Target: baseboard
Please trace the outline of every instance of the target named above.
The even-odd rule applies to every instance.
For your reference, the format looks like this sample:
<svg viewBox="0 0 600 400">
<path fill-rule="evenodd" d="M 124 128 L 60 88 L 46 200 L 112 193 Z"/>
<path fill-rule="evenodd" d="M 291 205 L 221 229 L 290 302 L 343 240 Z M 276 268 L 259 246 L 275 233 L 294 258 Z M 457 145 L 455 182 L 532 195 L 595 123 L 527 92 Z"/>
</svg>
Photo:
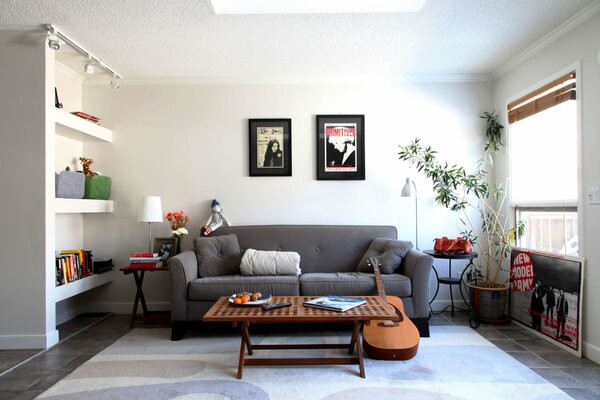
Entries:
<svg viewBox="0 0 600 400">
<path fill-rule="evenodd" d="M 441 300 L 434 300 L 430 305 L 433 312 L 435 313 L 443 311 L 450 311 L 452 304 L 450 300 L 445 300 L 439 299 Z M 466 311 L 469 309 L 467 304 L 461 300 L 456 300 L 455 298 L 454 303 L 455 311 Z"/>
<path fill-rule="evenodd" d="M 100 302 L 91 304 L 86 307 L 86 312 L 106 312 L 116 314 L 131 314 L 133 306 L 131 302 Z M 146 302 L 149 311 L 171 311 L 171 302 Z M 141 303 L 138 307 L 137 313 L 141 315 L 142 311 Z"/>
<path fill-rule="evenodd" d="M 30 349 L 46 349 L 51 347 L 58 343 L 59 339 L 59 335 L 57 330 L 53 330 L 44 335 L 0 335 L 0 350 Z"/>
<path fill-rule="evenodd" d="M 583 356 L 588 359 L 598 364 L 600 364 L 600 348 L 591 344 L 587 342 L 583 342 L 582 349 Z"/>
</svg>

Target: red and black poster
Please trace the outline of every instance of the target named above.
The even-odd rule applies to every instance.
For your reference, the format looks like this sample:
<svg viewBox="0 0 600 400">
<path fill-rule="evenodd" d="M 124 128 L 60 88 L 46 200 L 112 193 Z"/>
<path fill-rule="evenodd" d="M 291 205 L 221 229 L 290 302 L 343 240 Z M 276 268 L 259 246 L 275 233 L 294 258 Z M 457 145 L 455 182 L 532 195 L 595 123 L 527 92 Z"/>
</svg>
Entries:
<svg viewBox="0 0 600 400">
<path fill-rule="evenodd" d="M 562 256 L 516 248 L 512 248 L 511 255 L 510 272 L 511 276 L 510 295 L 510 315 L 513 320 L 533 330 L 538 335 L 581 357 L 581 307 L 583 284 L 583 259 L 579 257 Z"/>
</svg>

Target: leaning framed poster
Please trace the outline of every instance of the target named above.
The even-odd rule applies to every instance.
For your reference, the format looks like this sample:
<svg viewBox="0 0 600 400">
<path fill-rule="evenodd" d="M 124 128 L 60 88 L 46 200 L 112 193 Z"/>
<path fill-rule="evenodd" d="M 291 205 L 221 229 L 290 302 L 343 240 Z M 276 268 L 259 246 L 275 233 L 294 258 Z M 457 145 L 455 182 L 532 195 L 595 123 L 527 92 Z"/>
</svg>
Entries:
<svg viewBox="0 0 600 400">
<path fill-rule="evenodd" d="M 564 256 L 519 248 L 512 248 L 510 270 L 511 275 L 510 294 L 510 314 L 512 319 L 521 325 L 529 329 L 538 336 L 542 337 L 554 343 L 558 346 L 581 357 L 581 324 L 583 292 L 584 259 L 580 257 Z"/>
<path fill-rule="evenodd" d="M 317 115 L 317 180 L 365 180 L 365 120 L 364 115 Z"/>
<path fill-rule="evenodd" d="M 249 176 L 292 176 L 291 123 L 291 119 L 249 119 Z"/>
</svg>

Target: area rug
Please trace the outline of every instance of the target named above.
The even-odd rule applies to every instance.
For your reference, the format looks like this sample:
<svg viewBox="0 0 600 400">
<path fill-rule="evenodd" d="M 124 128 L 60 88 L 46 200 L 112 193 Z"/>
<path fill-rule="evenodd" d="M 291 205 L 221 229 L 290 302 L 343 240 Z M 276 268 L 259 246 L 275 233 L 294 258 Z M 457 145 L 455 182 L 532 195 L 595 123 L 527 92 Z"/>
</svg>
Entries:
<svg viewBox="0 0 600 400">
<path fill-rule="evenodd" d="M 431 328 L 431 338 L 422 338 L 417 357 L 403 362 L 365 359 L 366 379 L 360 378 L 357 365 L 308 366 L 294 367 L 245 367 L 243 380 L 236 379 L 240 337 L 232 334 L 202 334 L 186 337 L 180 341 L 171 342 L 169 329 L 135 329 L 85 363 L 37 398 L 48 400 L 70 400 L 79 399 L 102 400 L 112 399 L 243 400 L 329 400 L 478 399 L 571 399 L 566 394 L 502 351 L 468 327 L 438 326 Z M 253 335 L 253 343 L 348 343 L 350 337 L 341 331 L 314 332 L 306 331 L 299 333 L 272 334 L 266 333 Z M 257 350 L 253 357 L 278 356 L 294 354 L 299 357 L 315 355 L 312 350 L 295 350 L 277 351 Z M 316 350 L 320 356 L 345 355 L 341 350 Z"/>
</svg>

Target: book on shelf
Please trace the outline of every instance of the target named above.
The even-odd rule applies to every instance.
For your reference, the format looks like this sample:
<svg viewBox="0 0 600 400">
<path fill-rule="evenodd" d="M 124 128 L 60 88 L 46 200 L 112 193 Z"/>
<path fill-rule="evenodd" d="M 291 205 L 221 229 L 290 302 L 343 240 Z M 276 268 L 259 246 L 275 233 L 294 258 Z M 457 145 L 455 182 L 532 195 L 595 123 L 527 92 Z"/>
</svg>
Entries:
<svg viewBox="0 0 600 400">
<path fill-rule="evenodd" d="M 93 275 L 93 271 L 92 252 L 81 249 L 75 249 L 71 250 L 65 250 L 57 251 L 55 264 L 56 268 L 56 286 L 58 286 L 84 278 Z"/>
<path fill-rule="evenodd" d="M 335 311 L 343 312 L 366 303 L 366 300 L 363 298 L 349 297 L 339 296 L 323 296 L 303 302 L 303 306 L 318 308 Z"/>
<path fill-rule="evenodd" d="M 141 258 L 154 257 L 158 257 L 158 253 L 131 253 L 130 258 Z"/>
<path fill-rule="evenodd" d="M 129 268 L 133 270 L 150 270 L 159 268 L 162 264 L 161 262 L 141 262 L 137 263 L 130 263 Z"/>
<path fill-rule="evenodd" d="M 130 263 L 152 263 L 161 261 L 163 260 L 159 257 L 148 257 L 146 258 L 130 258 Z"/>
<path fill-rule="evenodd" d="M 161 259 L 158 255 L 158 253 L 132 253 L 130 256 L 130 263 L 153 263 L 161 261 Z"/>
<path fill-rule="evenodd" d="M 88 120 L 92 122 L 97 123 L 99 122 L 100 118 L 96 117 L 86 113 L 79 111 L 75 111 L 70 113 L 83 119 L 84 119 Z"/>
</svg>

